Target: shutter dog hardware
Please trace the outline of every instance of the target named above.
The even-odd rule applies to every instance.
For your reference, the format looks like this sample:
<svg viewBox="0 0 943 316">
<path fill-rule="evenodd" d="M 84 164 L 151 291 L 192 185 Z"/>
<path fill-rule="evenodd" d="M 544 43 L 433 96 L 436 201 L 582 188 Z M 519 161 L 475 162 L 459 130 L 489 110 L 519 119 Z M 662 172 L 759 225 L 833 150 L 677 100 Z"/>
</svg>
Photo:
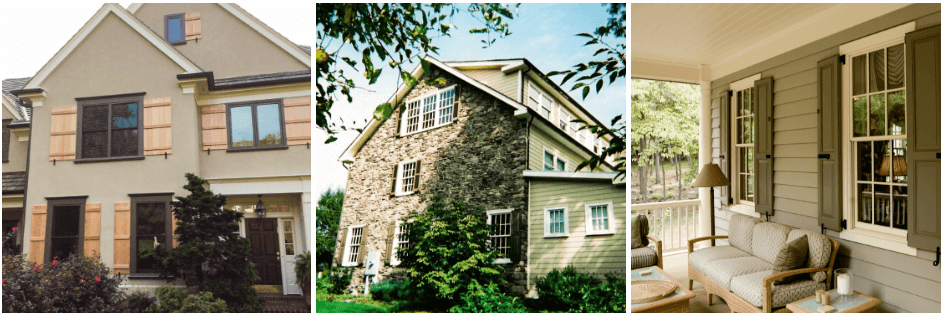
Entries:
<svg viewBox="0 0 943 316">
<path fill-rule="evenodd" d="M 940 263 L 941 251 L 940 247 L 937 247 L 936 252 L 936 261 L 933 262 L 934 267 L 935 266 L 939 266 Z"/>
</svg>

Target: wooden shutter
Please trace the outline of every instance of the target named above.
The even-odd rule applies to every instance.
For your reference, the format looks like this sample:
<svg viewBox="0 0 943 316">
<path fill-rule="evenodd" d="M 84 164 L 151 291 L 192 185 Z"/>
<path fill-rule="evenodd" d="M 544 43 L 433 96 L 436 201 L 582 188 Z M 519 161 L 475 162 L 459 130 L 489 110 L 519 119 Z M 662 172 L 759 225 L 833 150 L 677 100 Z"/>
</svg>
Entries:
<svg viewBox="0 0 943 316">
<path fill-rule="evenodd" d="M 393 246 L 395 238 L 396 226 L 397 221 L 395 218 L 391 223 L 388 234 L 387 243 L 387 249 L 385 258 L 385 262 L 389 265 L 391 265 L 392 261 Z"/>
<path fill-rule="evenodd" d="M 185 20 L 186 40 L 194 40 L 192 39 L 202 38 L 201 34 L 201 17 L 200 13 L 190 13 L 185 15 Z"/>
<path fill-rule="evenodd" d="M 287 145 L 303 145 L 311 142 L 311 117 L 310 96 L 296 98 L 284 99 L 284 108 L 286 129 Z"/>
<path fill-rule="evenodd" d="M 836 55 L 817 62 L 818 118 L 819 129 L 817 150 L 818 154 L 817 164 L 818 198 L 818 222 L 826 228 L 838 232 L 842 231 L 841 222 L 843 218 L 842 197 L 842 175 L 841 164 L 842 158 L 841 125 L 841 77 L 839 57 Z"/>
<path fill-rule="evenodd" d="M 906 52 L 907 91 L 906 95 L 907 111 L 906 125 L 908 138 L 907 148 L 908 196 L 908 245 L 915 248 L 933 251 L 939 249 L 941 242 L 941 234 L 940 217 L 941 213 L 940 160 L 940 107 L 941 103 L 940 92 L 940 49 L 941 43 L 940 26 L 937 26 L 905 34 Z"/>
<path fill-rule="evenodd" d="M 44 262 L 45 248 L 46 229 L 47 209 L 47 205 L 35 205 L 32 209 L 31 229 L 30 240 L 30 248 L 29 261 L 35 264 L 40 264 Z"/>
<path fill-rule="evenodd" d="M 96 257 L 100 252 L 101 219 L 101 203 L 87 203 L 85 206 L 85 217 L 84 240 L 84 256 L 89 257 Z"/>
<path fill-rule="evenodd" d="M 2 158 L 3 162 L 7 162 L 9 155 L 9 149 L 10 131 L 8 126 L 12 121 L 12 119 L 6 119 L 2 121 L 2 135 L 3 147 Z"/>
<path fill-rule="evenodd" d="M 396 138 L 397 138 L 401 137 L 404 132 L 402 124 L 408 114 L 407 111 L 407 105 L 405 102 L 399 107 L 396 132 L 394 134 Z"/>
<path fill-rule="evenodd" d="M 720 134 L 720 168 L 727 177 L 728 179 L 732 179 L 730 161 L 730 117 L 731 113 L 729 109 L 730 105 L 730 90 L 725 90 L 720 97 Z M 720 191 L 721 205 L 729 205 L 731 196 L 730 183 L 727 186 L 721 187 Z"/>
<path fill-rule="evenodd" d="M 165 153 L 172 154 L 172 134 L 171 125 L 172 121 L 171 104 L 171 98 L 167 97 L 164 98 L 144 100 L 143 104 L 144 114 L 143 120 L 144 136 L 144 155 L 160 155 Z"/>
<path fill-rule="evenodd" d="M 131 232 L 130 207 L 130 202 L 115 202 L 115 220 L 114 225 L 115 229 L 114 238 L 114 273 L 130 274 L 130 255 L 131 243 L 130 236 Z"/>
<path fill-rule="evenodd" d="M 772 142 L 772 112 L 773 108 L 772 87 L 773 81 L 771 77 L 755 81 L 754 85 L 755 89 L 755 93 L 753 102 L 755 106 L 755 120 L 754 161 L 756 185 L 755 210 L 759 214 L 773 215 L 772 186 L 773 175 Z"/>
<path fill-rule="evenodd" d="M 62 161 L 75 160 L 76 142 L 77 117 L 77 105 L 70 106 L 51 108 L 50 143 L 50 148 L 49 161 L 55 160 Z"/>
<path fill-rule="evenodd" d="M 414 191 L 418 193 L 420 186 L 421 166 L 421 161 L 417 160 L 416 162 L 416 166 L 414 178 Z"/>
<path fill-rule="evenodd" d="M 227 137 L 226 108 L 224 104 L 219 105 L 206 106 L 201 109 L 202 117 L 202 126 L 203 150 L 207 150 L 228 149 Z"/>
<path fill-rule="evenodd" d="M 390 194 L 391 196 L 395 196 L 396 192 L 397 178 L 398 169 L 398 165 L 397 163 L 394 167 L 392 175 L 392 184 Z"/>
<path fill-rule="evenodd" d="M 520 239 L 521 231 L 520 226 L 522 222 L 522 211 L 515 211 L 511 213 L 511 234 L 509 242 L 510 245 L 509 254 L 508 256 L 512 264 L 517 264 L 521 259 L 521 237 Z"/>
<path fill-rule="evenodd" d="M 167 211 L 171 212 L 172 228 L 172 234 L 173 232 L 172 240 L 172 244 L 175 249 L 179 244 L 179 239 L 180 235 L 175 233 L 177 229 L 178 225 L 175 217 L 172 212 L 172 207 L 170 207 Z"/>
<path fill-rule="evenodd" d="M 346 241 L 347 227 L 339 228 L 339 233 L 338 238 L 335 244 L 340 246 L 335 248 L 335 255 L 334 262 L 331 266 L 341 266 L 343 263 L 343 257 L 344 249 L 346 246 Z"/>
<path fill-rule="evenodd" d="M 364 225 L 362 228 L 362 236 L 360 242 L 358 260 L 357 265 L 365 264 L 366 260 L 365 261 L 366 251 L 366 247 L 368 240 L 368 225 Z"/>
</svg>

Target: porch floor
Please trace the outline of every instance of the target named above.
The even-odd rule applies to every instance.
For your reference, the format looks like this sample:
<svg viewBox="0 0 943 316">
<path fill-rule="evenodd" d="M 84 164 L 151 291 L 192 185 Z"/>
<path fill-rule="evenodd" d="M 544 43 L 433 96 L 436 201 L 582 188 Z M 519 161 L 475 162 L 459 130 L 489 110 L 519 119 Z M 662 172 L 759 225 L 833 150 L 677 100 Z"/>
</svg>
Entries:
<svg viewBox="0 0 943 316">
<path fill-rule="evenodd" d="M 304 302 L 304 296 L 300 295 L 286 295 L 271 293 L 258 293 L 259 299 L 263 306 L 263 313 L 311 313 L 310 309 Z"/>
<path fill-rule="evenodd" d="M 714 296 L 712 306 L 708 306 L 707 299 L 707 294 L 702 284 L 695 281 L 692 291 L 695 293 L 696 297 L 690 300 L 690 313 L 730 313 L 730 310 L 726 303 L 721 298 Z M 688 256 L 687 251 L 679 251 L 663 257 L 663 270 L 681 283 L 686 289 L 689 285 L 688 270 Z"/>
</svg>

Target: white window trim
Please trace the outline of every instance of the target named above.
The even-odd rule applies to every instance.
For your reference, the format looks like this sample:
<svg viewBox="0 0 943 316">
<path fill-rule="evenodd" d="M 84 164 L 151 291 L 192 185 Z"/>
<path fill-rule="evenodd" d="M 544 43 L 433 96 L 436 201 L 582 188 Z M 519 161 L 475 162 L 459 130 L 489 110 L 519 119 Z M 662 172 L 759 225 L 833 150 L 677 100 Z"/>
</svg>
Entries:
<svg viewBox="0 0 943 316">
<path fill-rule="evenodd" d="M 560 160 L 564 162 L 564 171 L 570 170 L 570 164 L 569 160 L 565 158 L 562 154 L 560 154 L 558 150 L 550 150 L 546 147 L 543 148 L 545 155 L 550 154 L 554 157 L 553 164 L 554 162 L 554 167 L 552 171 L 557 171 L 556 166 L 557 160 Z M 546 163 L 543 159 L 545 157 L 541 157 L 542 162 L 542 166 L 540 170 L 544 170 Z"/>
<path fill-rule="evenodd" d="M 569 237 L 569 214 L 567 205 L 563 205 L 561 206 L 556 206 L 548 207 L 544 208 L 544 238 Z M 562 209 L 564 214 L 564 232 L 551 234 L 550 231 L 550 227 L 549 214 L 551 210 L 559 210 Z"/>
<path fill-rule="evenodd" d="M 342 256 L 342 267 L 352 267 L 357 265 L 357 263 L 348 261 L 351 247 L 350 241 L 352 237 L 352 230 L 355 228 L 363 228 L 365 225 L 359 225 L 355 226 L 349 226 L 345 235 L 344 248 Z M 362 246 L 362 243 L 359 245 Z M 362 242 L 362 236 L 361 239 Z"/>
<path fill-rule="evenodd" d="M 414 134 L 444 126 L 454 123 L 457 110 L 458 99 L 458 95 L 453 95 L 452 113 L 451 111 L 452 118 L 449 123 L 439 124 L 440 118 L 439 114 L 441 103 L 441 95 L 451 90 L 454 90 L 457 85 L 452 85 L 452 86 L 424 94 L 414 98 L 408 99 L 404 104 L 407 108 L 403 109 L 400 116 L 400 135 L 405 136 Z M 433 112 L 433 125 L 427 128 L 423 128 L 423 105 L 422 100 L 433 95 L 437 95 L 436 106 Z M 412 132 L 406 132 L 408 123 L 407 120 L 407 115 L 403 115 L 408 109 L 408 104 L 419 101 L 419 120 L 417 130 Z"/>
<path fill-rule="evenodd" d="M 395 182 L 396 180 L 396 189 L 395 196 L 400 196 L 409 195 L 415 193 L 417 188 L 417 184 L 415 182 L 413 185 L 413 190 L 406 192 L 402 191 L 403 182 L 403 178 L 402 178 L 404 170 L 404 165 L 411 163 L 417 162 L 421 159 L 416 158 L 416 159 L 409 160 L 403 161 L 398 164 L 396 177 Z"/>
<path fill-rule="evenodd" d="M 550 95 L 546 93 L 540 88 L 532 83 L 528 84 L 533 90 L 537 91 L 537 96 L 530 95 L 527 97 L 534 99 L 539 104 L 537 109 L 534 109 L 543 116 L 542 109 L 547 109 L 549 113 L 546 118 L 551 121 L 553 116 L 554 110 L 554 105 L 555 101 Z M 543 96 L 550 100 L 550 104 L 544 104 L 544 100 Z M 527 92 L 530 94 L 530 91 Z"/>
<path fill-rule="evenodd" d="M 585 217 L 586 235 L 607 235 L 616 233 L 616 222 L 614 217 L 613 202 L 608 200 L 607 202 L 585 203 Z M 600 205 L 607 205 L 607 209 L 609 224 L 609 230 L 603 230 L 597 231 L 592 229 L 592 220 L 591 207 Z"/>
<path fill-rule="evenodd" d="M 727 112 L 730 131 L 728 132 L 729 138 L 728 143 L 732 145 L 728 153 L 730 164 L 730 175 L 727 176 L 730 181 L 730 195 L 733 199 L 733 202 L 729 208 L 729 211 L 758 218 L 761 216 L 755 210 L 755 203 L 748 201 L 739 201 L 739 152 L 735 146 L 738 136 L 736 128 L 736 124 L 737 110 L 732 103 L 728 105 L 729 114 Z M 734 92 L 753 87 L 755 81 L 761 79 L 761 72 L 754 75 L 737 81 L 730 84 L 730 90 Z"/>
<path fill-rule="evenodd" d="M 513 212 L 513 209 L 502 209 L 498 210 L 494 210 L 486 211 L 487 217 L 487 223 L 490 227 L 491 223 L 491 216 L 500 214 L 511 213 Z M 508 264 L 512 261 L 508 258 L 497 258 L 494 262 L 494 264 Z M 490 242 L 490 234 L 489 236 L 489 244 Z"/>
<path fill-rule="evenodd" d="M 394 233 L 392 241 L 392 252 L 390 258 L 390 266 L 398 266 L 401 264 L 401 260 L 399 260 L 397 256 L 399 247 L 400 239 L 399 241 L 399 236 L 401 232 L 401 225 L 405 222 L 401 220 L 395 221 L 395 226 Z"/>
<path fill-rule="evenodd" d="M 855 218 L 855 185 L 853 180 L 854 174 L 851 169 L 852 164 L 850 124 L 852 123 L 851 84 L 851 57 L 872 51 L 876 49 L 903 43 L 905 34 L 915 30 L 915 22 L 911 21 L 893 28 L 839 46 L 839 55 L 846 55 L 846 63 L 841 66 L 842 78 L 849 78 L 842 81 L 842 139 L 842 165 L 843 177 L 842 181 L 843 217 L 849 223 L 847 229 L 843 229 L 839 234 L 839 238 L 859 243 L 912 256 L 917 256 L 917 249 L 909 246 L 907 242 L 907 231 L 905 230 L 876 227 L 872 225 L 857 225 Z M 864 226 L 870 226 L 870 230 Z"/>
</svg>

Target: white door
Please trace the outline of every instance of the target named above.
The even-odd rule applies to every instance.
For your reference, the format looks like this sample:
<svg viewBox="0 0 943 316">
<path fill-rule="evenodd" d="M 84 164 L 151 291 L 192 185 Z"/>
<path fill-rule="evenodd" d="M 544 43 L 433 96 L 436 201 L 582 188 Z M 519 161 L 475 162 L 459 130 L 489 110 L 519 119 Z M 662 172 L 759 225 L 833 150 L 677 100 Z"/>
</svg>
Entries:
<svg viewBox="0 0 943 316">
<path fill-rule="evenodd" d="M 301 287 L 297 283 L 295 269 L 296 256 L 301 249 L 297 247 L 298 243 L 296 239 L 297 235 L 297 231 L 292 218 L 283 218 L 279 220 L 279 227 L 282 237 L 280 243 L 281 253 L 283 294 L 289 295 L 292 294 L 302 295 Z"/>
</svg>

